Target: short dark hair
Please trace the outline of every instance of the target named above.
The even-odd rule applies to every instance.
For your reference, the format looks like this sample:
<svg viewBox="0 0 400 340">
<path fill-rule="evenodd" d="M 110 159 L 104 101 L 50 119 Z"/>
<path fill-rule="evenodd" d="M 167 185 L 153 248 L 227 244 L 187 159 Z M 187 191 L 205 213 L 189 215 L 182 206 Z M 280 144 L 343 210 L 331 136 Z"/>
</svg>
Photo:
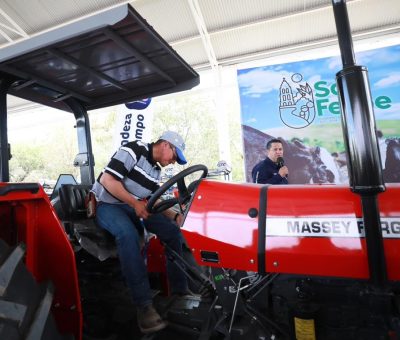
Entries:
<svg viewBox="0 0 400 340">
<path fill-rule="evenodd" d="M 273 143 L 278 143 L 283 144 L 281 140 L 276 138 L 275 139 L 271 139 L 271 140 L 267 142 L 266 147 L 266 148 L 268 151 L 271 147 Z"/>
</svg>

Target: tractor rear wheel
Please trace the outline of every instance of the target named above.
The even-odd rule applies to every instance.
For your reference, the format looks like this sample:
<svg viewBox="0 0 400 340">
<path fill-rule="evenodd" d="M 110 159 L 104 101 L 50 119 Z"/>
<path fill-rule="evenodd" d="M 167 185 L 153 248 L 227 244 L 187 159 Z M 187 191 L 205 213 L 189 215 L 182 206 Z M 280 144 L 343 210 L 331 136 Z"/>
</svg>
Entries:
<svg viewBox="0 0 400 340">
<path fill-rule="evenodd" d="M 22 260 L 26 251 L 21 244 L 13 248 L 9 247 L 3 240 L 0 240 L 0 339 L 15 340 L 23 339 L 28 340 L 62 340 L 73 339 L 73 336 L 62 336 L 58 331 L 50 310 L 53 298 L 53 287 L 50 283 L 38 284 L 30 273 L 26 268 Z"/>
</svg>

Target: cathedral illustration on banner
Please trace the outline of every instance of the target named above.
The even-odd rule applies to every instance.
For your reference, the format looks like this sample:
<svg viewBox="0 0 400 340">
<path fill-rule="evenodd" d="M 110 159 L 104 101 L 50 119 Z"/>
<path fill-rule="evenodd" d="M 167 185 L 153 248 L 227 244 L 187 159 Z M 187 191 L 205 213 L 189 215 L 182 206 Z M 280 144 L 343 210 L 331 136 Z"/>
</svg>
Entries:
<svg viewBox="0 0 400 340">
<path fill-rule="evenodd" d="M 312 123 L 315 117 L 315 109 L 313 91 L 307 82 L 303 85 L 299 83 L 303 80 L 302 74 L 296 73 L 291 76 L 291 81 L 298 86 L 294 94 L 292 88 L 285 78 L 283 78 L 280 88 L 279 97 L 280 95 L 280 104 L 279 108 L 280 112 L 280 117 L 283 123 L 289 127 L 298 129 L 306 127 Z"/>
</svg>

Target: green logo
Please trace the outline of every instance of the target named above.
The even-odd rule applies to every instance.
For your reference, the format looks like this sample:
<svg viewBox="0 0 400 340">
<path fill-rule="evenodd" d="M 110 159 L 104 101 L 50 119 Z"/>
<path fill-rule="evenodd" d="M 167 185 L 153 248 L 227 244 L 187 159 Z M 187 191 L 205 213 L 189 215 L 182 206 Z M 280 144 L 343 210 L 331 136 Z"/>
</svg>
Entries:
<svg viewBox="0 0 400 340">
<path fill-rule="evenodd" d="M 314 84 L 314 94 L 316 98 L 315 103 L 316 101 L 317 116 L 323 116 L 327 114 L 337 115 L 340 114 L 340 106 L 337 97 L 335 97 L 335 101 L 330 100 L 333 98 L 327 98 L 332 94 L 337 96 L 337 90 L 336 83 L 332 84 L 328 84 L 328 82 L 324 81 L 319 81 Z M 377 96 L 373 101 L 374 106 L 380 109 L 389 109 L 392 105 L 392 101 L 390 97 L 386 96 Z"/>
</svg>

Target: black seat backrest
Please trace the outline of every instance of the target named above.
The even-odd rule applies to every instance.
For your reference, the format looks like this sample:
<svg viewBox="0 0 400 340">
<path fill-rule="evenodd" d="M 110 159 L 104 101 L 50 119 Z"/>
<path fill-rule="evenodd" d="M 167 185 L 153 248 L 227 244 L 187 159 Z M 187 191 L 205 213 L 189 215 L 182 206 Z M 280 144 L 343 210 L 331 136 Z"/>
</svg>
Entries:
<svg viewBox="0 0 400 340">
<path fill-rule="evenodd" d="M 62 184 L 59 190 L 59 194 L 61 206 L 65 215 L 66 220 L 73 221 L 87 218 L 86 211 L 85 202 L 85 198 L 88 194 L 92 186 L 88 185 Z"/>
</svg>

